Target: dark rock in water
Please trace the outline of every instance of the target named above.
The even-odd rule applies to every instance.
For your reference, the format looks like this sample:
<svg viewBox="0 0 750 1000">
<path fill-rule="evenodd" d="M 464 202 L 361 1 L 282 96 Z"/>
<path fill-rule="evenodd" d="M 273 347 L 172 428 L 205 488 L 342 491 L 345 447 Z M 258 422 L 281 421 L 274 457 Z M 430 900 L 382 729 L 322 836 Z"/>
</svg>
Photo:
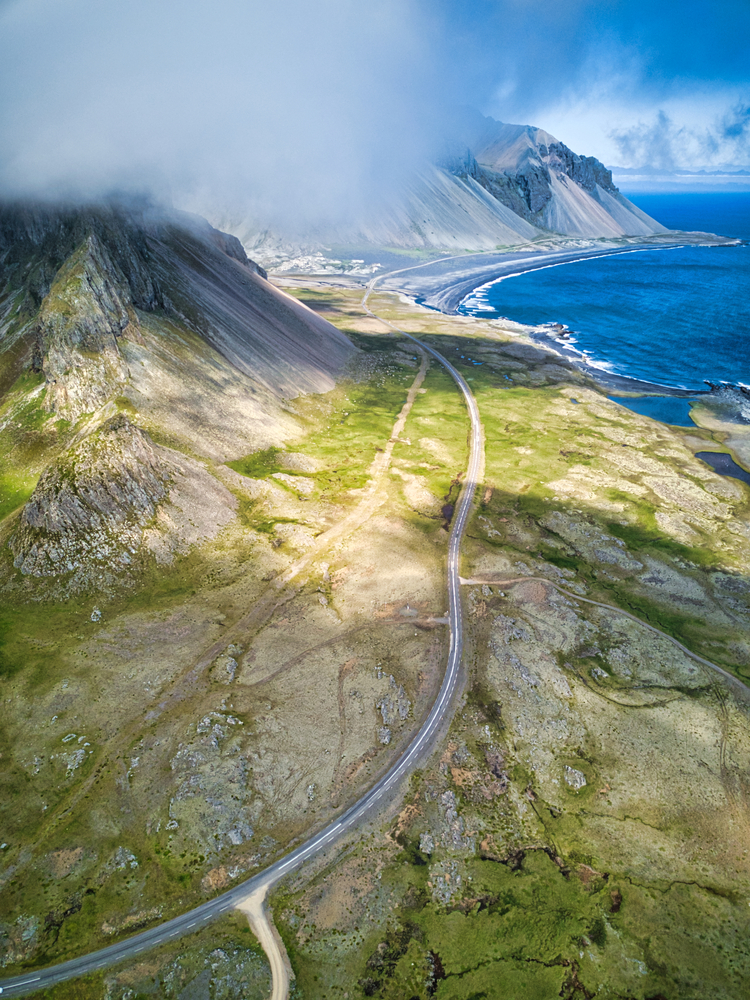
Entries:
<svg viewBox="0 0 750 1000">
<path fill-rule="evenodd" d="M 710 398 L 719 405 L 719 409 L 728 411 L 729 419 L 736 422 L 738 417 L 740 422 L 750 423 L 750 391 L 748 387 L 727 382 L 714 383 L 707 380 L 704 380 L 710 388 Z"/>
<path fill-rule="evenodd" d="M 750 397 L 750 390 L 748 387 L 741 385 L 737 385 L 727 382 L 714 383 L 708 380 L 704 380 L 707 385 L 709 385 L 711 391 L 717 393 L 731 391 Z"/>
</svg>

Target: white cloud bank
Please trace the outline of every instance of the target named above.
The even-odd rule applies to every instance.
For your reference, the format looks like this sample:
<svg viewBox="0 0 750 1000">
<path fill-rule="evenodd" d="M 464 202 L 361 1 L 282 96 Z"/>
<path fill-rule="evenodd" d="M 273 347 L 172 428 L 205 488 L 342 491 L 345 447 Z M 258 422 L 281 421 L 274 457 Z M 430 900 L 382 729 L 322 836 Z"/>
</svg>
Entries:
<svg viewBox="0 0 750 1000">
<path fill-rule="evenodd" d="M 138 0 L 115 4 L 100 0 L 12 0 L 0 10 L 0 192 L 6 195 L 95 197 L 116 190 L 148 190 L 179 203 L 240 202 L 269 216 L 306 214 L 312 219 L 354 211 L 364 191 L 374 196 L 402 178 L 432 152 L 437 90 L 424 40 L 431 30 L 413 0 L 379 0 L 375 4 L 342 0 L 284 0 L 283 4 L 253 0 Z"/>
<path fill-rule="evenodd" d="M 442 149 L 446 105 L 473 105 L 500 120 L 542 126 L 577 152 L 626 167 L 691 168 L 749 165 L 750 9 L 746 0 L 729 0 L 711 9 L 701 0 L 534 0 L 300 0 L 0 0 L 0 195 L 96 197 L 114 191 L 149 191 L 159 198 L 209 211 L 224 208 L 276 222 L 338 224 L 398 187 L 422 161 Z"/>
</svg>

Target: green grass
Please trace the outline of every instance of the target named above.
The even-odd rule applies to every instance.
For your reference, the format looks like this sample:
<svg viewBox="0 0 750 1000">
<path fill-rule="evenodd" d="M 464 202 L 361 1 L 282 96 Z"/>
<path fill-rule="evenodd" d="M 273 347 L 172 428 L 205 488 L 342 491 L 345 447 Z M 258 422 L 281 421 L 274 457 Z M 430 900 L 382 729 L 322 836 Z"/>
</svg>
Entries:
<svg viewBox="0 0 750 1000">
<path fill-rule="evenodd" d="M 0 522 L 6 517 L 24 504 L 32 494 L 38 480 L 38 475 L 15 467 L 3 469 L 0 473 Z"/>
<path fill-rule="evenodd" d="M 405 401 L 408 390 L 416 375 L 416 371 L 406 371 L 397 363 L 398 353 L 392 361 L 389 356 L 393 349 L 393 340 L 388 342 L 389 352 L 371 345 L 376 338 L 365 338 L 380 358 L 373 378 L 364 382 L 348 382 L 322 397 L 311 397 L 298 401 L 299 414 L 307 434 L 290 449 L 317 460 L 321 466 L 321 471 L 300 473 L 316 482 L 316 496 L 324 500 L 338 500 L 349 490 L 362 488 L 368 480 L 368 471 L 378 451 L 382 451 L 390 436 L 393 425 Z M 253 478 L 266 478 L 277 472 L 294 475 L 294 470 L 284 469 L 282 454 L 279 449 L 269 448 L 228 463 L 231 468 L 243 475 Z M 246 511 L 246 516 L 252 517 L 251 511 Z"/>
<path fill-rule="evenodd" d="M 58 426 L 43 409 L 44 391 L 31 397 L 31 393 L 44 383 L 44 378 L 41 374 L 25 370 L 16 380 L 5 396 L 0 411 L 0 421 L 6 424 L 0 432 L 0 521 L 25 503 L 31 494 L 38 480 L 41 466 L 46 463 L 47 452 L 57 444 L 61 434 L 66 434 L 67 428 Z"/>
<path fill-rule="evenodd" d="M 339 974 L 346 968 L 346 990 L 355 998 L 469 1000 L 511 997 L 520 1000 L 601 995 L 640 998 L 673 997 L 702 1000 L 706 997 L 739 1000 L 750 969 L 750 947 L 745 932 L 745 901 L 715 894 L 696 884 L 653 887 L 638 885 L 612 874 L 578 878 L 577 868 L 562 870 L 544 850 L 526 850 L 508 864 L 469 857 L 462 865 L 462 890 L 453 906 L 446 908 L 431 901 L 429 867 L 407 847 L 383 872 L 383 884 L 397 891 L 402 903 L 382 927 L 369 930 L 361 948 L 338 950 L 337 931 L 320 932 L 307 926 L 311 943 L 302 945 L 288 919 L 298 909 L 293 896 L 275 897 L 275 912 L 286 917 L 278 922 L 303 996 L 313 1000 L 325 998 L 334 981 L 329 965 L 335 952 Z"/>
<path fill-rule="evenodd" d="M 748 675 L 747 669 L 738 665 L 732 643 L 741 636 L 739 631 L 719 629 L 699 611 L 694 614 L 687 613 L 657 590 L 649 590 L 630 572 L 619 574 L 610 566 L 606 566 L 608 576 L 601 575 L 599 564 L 589 561 L 566 541 L 539 523 L 540 518 L 557 510 L 568 512 L 570 507 L 562 502 L 546 503 L 544 497 L 530 493 L 519 495 L 495 490 L 488 506 L 476 509 L 479 516 L 488 515 L 506 531 L 502 538 L 486 538 L 476 519 L 470 529 L 470 536 L 485 548 L 495 549 L 514 558 L 540 558 L 561 569 L 574 571 L 578 580 L 589 586 L 589 597 L 622 609 L 673 637 L 697 653 L 741 676 Z M 704 553 L 637 525 L 623 525 L 589 511 L 588 517 L 604 532 L 625 541 L 628 554 L 636 559 L 655 558 L 671 566 L 676 563 L 680 573 L 692 575 L 710 594 L 711 585 L 707 575 L 715 566 L 718 559 L 710 552 Z M 500 524 L 497 519 L 504 515 L 508 524 Z M 518 541 L 518 529 L 523 533 Z"/>
<path fill-rule="evenodd" d="M 608 532 L 624 541 L 632 552 L 651 552 L 690 562 L 707 569 L 716 567 L 717 556 L 709 550 L 683 544 L 665 535 L 659 531 L 653 518 L 653 508 L 641 503 L 642 523 L 624 525 L 618 522 L 606 521 L 602 523 Z M 653 529 L 647 525 L 650 519 L 653 523 Z"/>
<path fill-rule="evenodd" d="M 244 476 L 257 479 L 266 477 L 275 472 L 282 471 L 282 467 L 279 463 L 278 459 L 281 449 L 274 447 L 258 451 L 237 460 L 227 462 L 228 467 Z"/>
<path fill-rule="evenodd" d="M 426 391 L 417 395 L 403 433 L 393 452 L 393 466 L 413 475 L 419 476 L 422 483 L 439 501 L 456 505 L 468 459 L 468 442 L 469 420 L 463 399 L 453 381 L 444 369 L 432 363 L 422 387 Z M 438 455 L 420 444 L 421 440 L 437 441 L 442 450 Z M 430 522 L 422 517 L 420 527 L 431 531 Z M 434 514 L 433 518 L 441 520 L 441 514 Z"/>
</svg>

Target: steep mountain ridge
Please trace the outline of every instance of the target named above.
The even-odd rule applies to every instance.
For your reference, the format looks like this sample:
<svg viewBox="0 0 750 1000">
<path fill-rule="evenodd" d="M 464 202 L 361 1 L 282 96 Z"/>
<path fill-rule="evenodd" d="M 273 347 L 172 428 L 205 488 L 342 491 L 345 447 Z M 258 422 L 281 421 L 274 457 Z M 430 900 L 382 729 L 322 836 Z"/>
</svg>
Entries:
<svg viewBox="0 0 750 1000">
<path fill-rule="evenodd" d="M 19 336 L 35 337 L 38 362 L 51 383 L 73 368 L 87 367 L 82 359 L 93 352 L 110 356 L 131 323 L 135 339 L 141 321 L 137 312 L 159 312 L 193 330 L 243 372 L 275 394 L 285 396 L 332 387 L 332 375 L 353 351 L 348 341 L 327 322 L 263 281 L 266 272 L 249 260 L 237 238 L 213 230 L 204 220 L 182 213 L 161 213 L 149 208 L 107 206 L 63 209 L 6 205 L 0 212 L 0 278 L 5 286 L 0 303 L 0 351 L 4 352 Z"/>
<path fill-rule="evenodd" d="M 185 213 L 162 213 L 148 206 L 111 204 L 80 208 L 33 205 L 0 206 L 0 369 L 5 395 L 0 400 L 0 436 L 3 453 L 0 484 L 24 482 L 17 499 L 28 496 L 15 528 L 11 517 L 4 527 L 15 567 L 23 577 L 60 577 L 69 593 L 95 584 L 107 587 L 152 556 L 160 563 L 204 537 L 213 537 L 235 514 L 237 500 L 203 466 L 294 439 L 300 428 L 287 401 L 303 393 L 330 391 L 337 376 L 357 349 L 326 320 L 266 282 L 264 271 L 247 258 L 238 240 Z"/>
<path fill-rule="evenodd" d="M 47 388 L 44 404 L 45 410 L 64 414 L 74 420 L 104 404 L 116 389 L 124 385 L 128 372 L 116 343 L 132 322 L 135 328 L 139 325 L 126 279 L 95 234 L 91 234 L 60 268 L 39 310 L 36 327 L 35 362 L 44 371 Z"/>
<path fill-rule="evenodd" d="M 622 195 L 612 181 L 611 171 L 593 157 L 579 156 L 546 131 L 535 127 L 501 123 L 474 112 L 465 112 L 454 122 L 454 137 L 436 164 L 427 164 L 386 201 L 375 202 L 351 221 L 336 225 L 269 226 L 267 220 L 217 216 L 216 222 L 236 235 L 248 251 L 269 267 L 284 267 L 292 261 L 296 270 L 314 270 L 322 260 L 304 261 L 305 256 L 332 252 L 343 258 L 377 248 L 392 248 L 398 252 L 413 250 L 484 251 L 513 247 L 552 235 L 591 238 L 646 236 L 668 231 Z"/>
<path fill-rule="evenodd" d="M 470 157 L 473 176 L 487 191 L 521 217 L 542 229 L 569 235 L 608 237 L 650 235 L 667 230 L 623 196 L 613 182 L 611 171 L 594 157 L 580 156 L 544 130 L 530 126 L 510 125 L 485 119 L 475 136 Z"/>
</svg>

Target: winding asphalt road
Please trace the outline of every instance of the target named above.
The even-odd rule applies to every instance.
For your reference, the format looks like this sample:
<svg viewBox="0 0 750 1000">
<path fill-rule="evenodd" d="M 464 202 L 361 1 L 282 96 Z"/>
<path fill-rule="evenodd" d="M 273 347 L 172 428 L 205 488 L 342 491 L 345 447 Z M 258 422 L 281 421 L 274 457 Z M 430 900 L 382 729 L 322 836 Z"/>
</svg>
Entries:
<svg viewBox="0 0 750 1000">
<path fill-rule="evenodd" d="M 450 645 L 447 667 L 438 696 L 422 727 L 394 765 L 363 797 L 326 828 L 286 856 L 244 882 L 193 909 L 158 926 L 94 952 L 51 967 L 0 982 L 0 991 L 5 998 L 21 996 L 66 980 L 105 968 L 196 931 L 231 909 L 256 889 L 273 884 L 328 847 L 353 828 L 369 813 L 377 808 L 414 766 L 435 736 L 453 697 L 459 677 L 463 646 L 459 569 L 460 546 L 483 465 L 482 427 L 476 402 L 465 379 L 440 353 L 404 331 L 400 331 L 447 369 L 464 396 L 471 421 L 469 459 L 465 480 L 457 505 L 448 545 L 447 576 L 449 605 Z M 368 314 L 375 316 L 367 306 L 367 299 L 377 279 L 372 279 L 361 304 Z"/>
</svg>

